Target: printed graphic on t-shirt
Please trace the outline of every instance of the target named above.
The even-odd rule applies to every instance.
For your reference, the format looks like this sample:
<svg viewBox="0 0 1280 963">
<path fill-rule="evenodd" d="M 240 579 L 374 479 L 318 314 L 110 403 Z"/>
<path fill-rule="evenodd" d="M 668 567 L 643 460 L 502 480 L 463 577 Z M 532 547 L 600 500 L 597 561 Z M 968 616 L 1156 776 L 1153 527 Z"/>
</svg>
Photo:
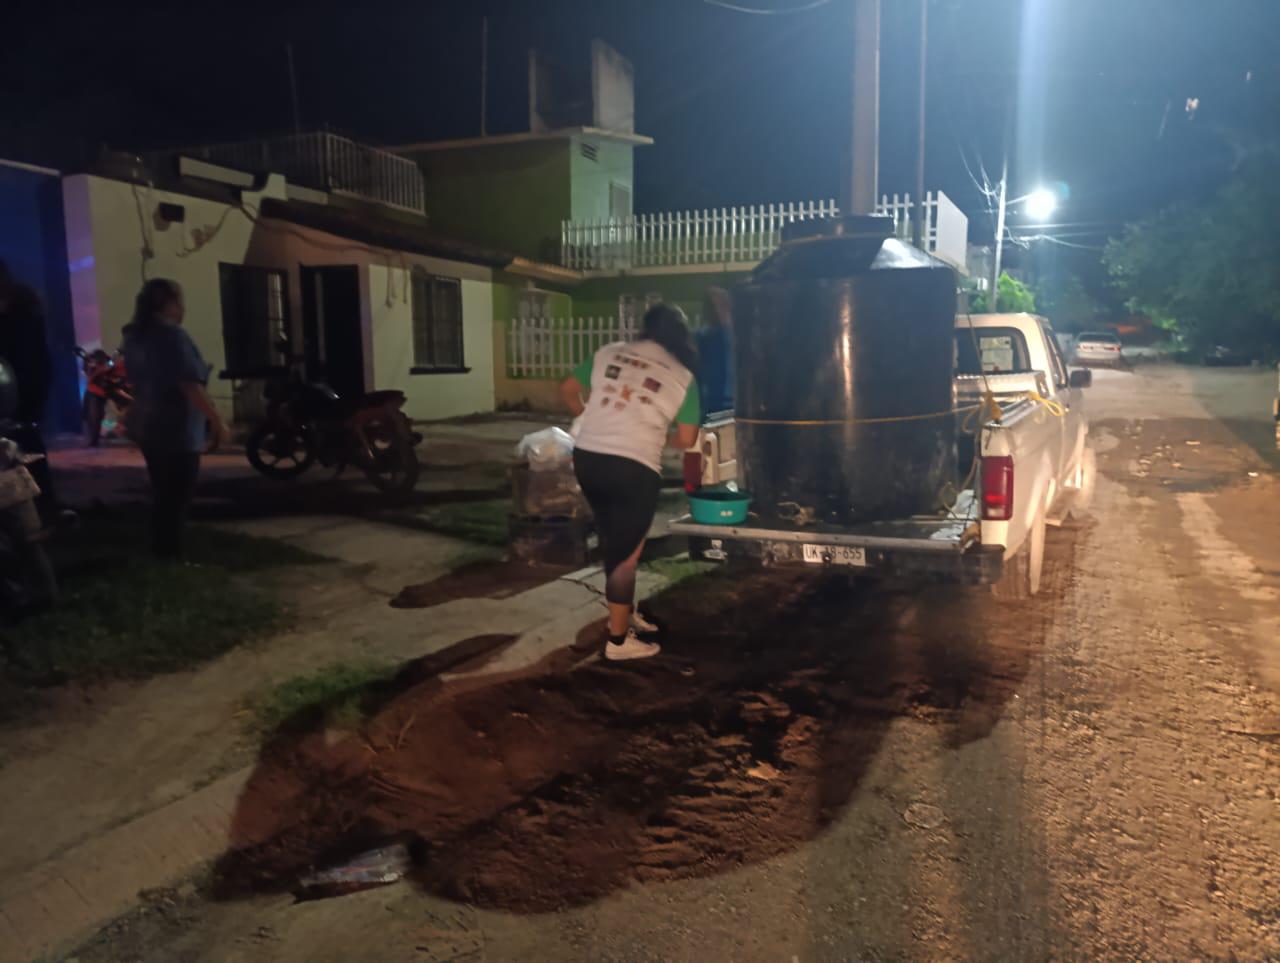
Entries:
<svg viewBox="0 0 1280 963">
<path fill-rule="evenodd" d="M 591 388 L 591 404 L 577 435 L 577 444 L 584 450 L 634 459 L 657 471 L 661 470 L 662 451 L 671 421 L 676 418 L 693 390 L 691 373 L 661 347 L 649 341 L 633 344 L 619 343 L 605 346 L 575 370 L 575 376 L 580 383 Z"/>
</svg>

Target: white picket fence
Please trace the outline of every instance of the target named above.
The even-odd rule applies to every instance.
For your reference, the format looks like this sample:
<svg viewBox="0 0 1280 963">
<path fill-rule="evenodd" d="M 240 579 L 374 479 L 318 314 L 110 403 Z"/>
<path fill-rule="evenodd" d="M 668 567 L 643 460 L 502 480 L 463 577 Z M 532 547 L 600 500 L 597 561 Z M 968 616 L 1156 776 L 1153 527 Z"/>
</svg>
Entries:
<svg viewBox="0 0 1280 963">
<path fill-rule="evenodd" d="M 922 249 L 964 271 L 966 266 L 967 252 L 967 217 L 942 191 L 925 193 Z M 910 194 L 883 195 L 875 213 L 892 217 L 896 236 L 904 240 L 911 240 L 911 219 L 913 203 Z"/>
<path fill-rule="evenodd" d="M 798 221 L 836 216 L 838 211 L 834 200 L 803 202 L 635 215 L 591 221 L 562 221 L 561 264 L 577 270 L 614 270 L 627 268 L 705 264 L 757 263 L 779 246 L 783 226 Z"/>
<path fill-rule="evenodd" d="M 559 379 L 568 374 L 572 368 L 604 345 L 618 341 L 633 340 L 638 330 L 637 322 L 610 317 L 565 318 L 527 317 L 512 319 L 507 326 L 507 376 L 515 378 Z"/>
<path fill-rule="evenodd" d="M 706 264 L 752 264 L 766 258 L 780 243 L 783 226 L 797 221 L 840 216 L 834 200 L 648 214 L 591 221 L 562 221 L 561 262 L 566 267 L 587 271 Z M 925 194 L 924 249 L 964 271 L 967 254 L 967 218 L 942 191 Z M 911 195 L 883 195 L 875 213 L 892 217 L 898 237 L 910 240 Z"/>
</svg>

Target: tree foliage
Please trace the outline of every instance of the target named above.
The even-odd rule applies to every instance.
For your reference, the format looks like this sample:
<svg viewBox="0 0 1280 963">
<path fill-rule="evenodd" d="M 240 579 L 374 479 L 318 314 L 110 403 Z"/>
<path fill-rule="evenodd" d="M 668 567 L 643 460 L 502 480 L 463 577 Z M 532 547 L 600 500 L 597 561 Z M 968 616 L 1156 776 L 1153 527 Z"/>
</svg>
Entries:
<svg viewBox="0 0 1280 963">
<path fill-rule="evenodd" d="M 1002 272 L 998 280 L 997 306 L 994 310 L 999 313 L 1036 312 L 1036 298 L 1031 288 L 1021 281 L 1012 277 L 1006 272 Z M 971 295 L 970 310 L 975 313 L 989 312 L 988 301 L 988 293 L 984 291 Z"/>
<path fill-rule="evenodd" d="M 1191 346 L 1225 345 L 1274 353 L 1280 349 L 1280 214 L 1280 182 L 1260 164 L 1237 175 L 1206 201 L 1176 203 L 1141 221 L 1127 225 L 1120 237 L 1109 241 L 1102 258 L 1113 283 L 1126 298 L 1129 309 L 1151 316 L 1156 323 L 1177 333 Z"/>
<path fill-rule="evenodd" d="M 1096 327 L 1100 316 L 1106 312 L 1106 308 L 1088 292 L 1076 274 L 1066 274 L 1052 279 L 1048 279 L 1036 285 L 1036 301 L 1039 311 L 1050 319 L 1058 331 L 1083 331 Z"/>
</svg>

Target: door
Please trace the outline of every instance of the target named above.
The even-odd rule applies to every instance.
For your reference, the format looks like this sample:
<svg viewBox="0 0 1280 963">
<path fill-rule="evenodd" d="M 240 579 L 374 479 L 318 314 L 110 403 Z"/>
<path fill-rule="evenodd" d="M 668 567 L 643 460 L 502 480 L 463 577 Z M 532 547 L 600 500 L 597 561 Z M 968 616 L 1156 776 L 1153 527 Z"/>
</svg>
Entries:
<svg viewBox="0 0 1280 963">
<path fill-rule="evenodd" d="M 304 267 L 300 268 L 303 315 L 303 352 L 308 380 L 325 382 L 341 397 L 356 397 L 366 392 L 363 338 L 361 321 L 358 268 L 354 266 Z"/>
<path fill-rule="evenodd" d="M 277 345 L 288 340 L 288 279 L 285 270 L 221 262 L 219 269 L 223 343 L 226 366 L 219 376 L 232 382 L 233 419 L 238 423 L 253 423 L 263 419 L 266 410 L 263 389 L 266 380 L 283 375 L 287 371 Z"/>
<path fill-rule="evenodd" d="M 1065 475 L 1068 468 L 1074 461 L 1079 440 L 1082 416 L 1078 389 L 1070 389 L 1068 382 L 1068 370 L 1061 353 L 1055 333 L 1050 325 L 1042 323 L 1040 327 L 1045 343 L 1050 370 L 1046 374 L 1053 398 L 1063 405 L 1063 417 L 1056 419 L 1060 429 L 1060 438 L 1058 442 L 1058 477 L 1055 481 L 1055 485 L 1066 480 Z"/>
</svg>

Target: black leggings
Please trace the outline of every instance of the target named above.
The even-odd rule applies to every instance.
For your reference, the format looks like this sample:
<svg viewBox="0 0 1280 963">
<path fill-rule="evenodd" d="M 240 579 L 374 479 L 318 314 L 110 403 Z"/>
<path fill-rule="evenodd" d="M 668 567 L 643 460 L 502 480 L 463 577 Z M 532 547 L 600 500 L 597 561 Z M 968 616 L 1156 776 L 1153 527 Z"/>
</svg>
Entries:
<svg viewBox="0 0 1280 963">
<path fill-rule="evenodd" d="M 629 458 L 577 449 L 574 455 L 575 474 L 594 515 L 606 576 L 606 599 L 614 604 L 630 604 L 634 601 L 635 579 L 634 568 L 625 573 L 617 571 L 622 562 L 631 556 L 644 539 L 654 518 L 661 481 L 660 475 L 645 465 Z"/>
<path fill-rule="evenodd" d="M 152 521 L 152 542 L 154 554 L 162 558 L 179 558 L 182 554 L 183 532 L 187 511 L 193 496 L 201 455 L 191 452 L 149 449 L 144 447 L 143 451 L 151 484 L 153 500 Z"/>
</svg>

